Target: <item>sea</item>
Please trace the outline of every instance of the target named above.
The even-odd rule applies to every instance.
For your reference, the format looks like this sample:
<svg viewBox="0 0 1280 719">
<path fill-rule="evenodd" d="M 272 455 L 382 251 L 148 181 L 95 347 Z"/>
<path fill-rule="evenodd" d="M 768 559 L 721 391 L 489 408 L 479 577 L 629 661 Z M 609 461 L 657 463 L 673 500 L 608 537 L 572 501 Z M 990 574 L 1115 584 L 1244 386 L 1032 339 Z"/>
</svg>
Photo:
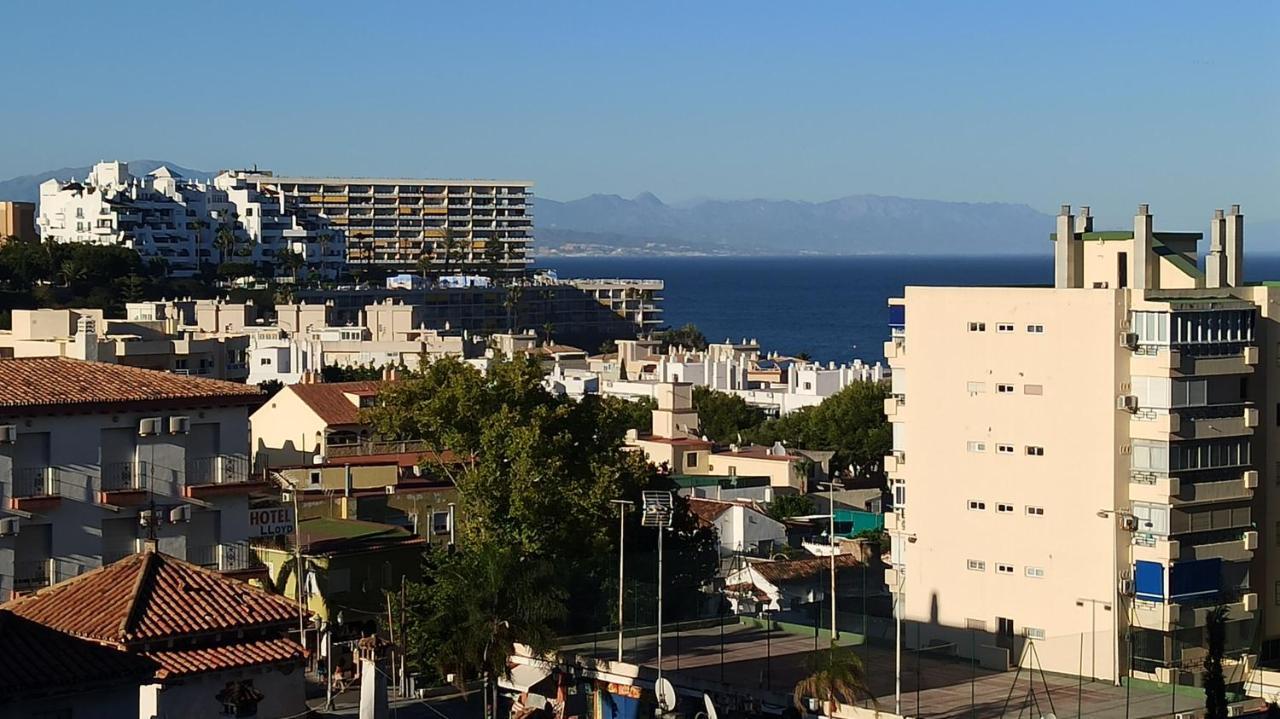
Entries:
<svg viewBox="0 0 1280 719">
<path fill-rule="evenodd" d="M 807 353 L 816 361 L 847 362 L 855 358 L 871 363 L 883 360 L 883 343 L 888 337 L 887 298 L 902 296 L 904 286 L 1029 285 L 1052 283 L 1052 256 L 952 257 L 888 256 L 858 257 L 540 257 L 534 267 L 556 270 L 560 277 L 654 278 L 665 280 L 662 305 L 665 324 L 676 327 L 692 322 L 713 342 L 757 339 L 762 349 L 786 354 Z M 1247 280 L 1280 279 L 1280 256 L 1247 256 L 1245 271 Z"/>
</svg>

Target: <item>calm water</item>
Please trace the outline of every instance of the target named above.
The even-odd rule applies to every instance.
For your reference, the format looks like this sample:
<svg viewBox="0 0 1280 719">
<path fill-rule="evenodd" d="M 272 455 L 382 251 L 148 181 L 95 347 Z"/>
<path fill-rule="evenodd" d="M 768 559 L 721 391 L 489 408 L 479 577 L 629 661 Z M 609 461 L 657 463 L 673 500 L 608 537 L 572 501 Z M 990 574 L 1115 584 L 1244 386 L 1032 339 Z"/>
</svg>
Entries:
<svg viewBox="0 0 1280 719">
<path fill-rule="evenodd" d="M 659 278 L 666 281 L 663 304 L 666 322 L 674 327 L 692 321 L 713 341 L 757 338 L 763 349 L 788 353 L 807 352 L 816 359 L 843 361 L 856 357 L 872 362 L 882 359 L 882 344 L 887 337 L 887 298 L 901 295 L 905 285 L 937 285 L 1046 284 L 1052 282 L 1052 260 L 1050 256 L 1036 257 L 955 258 L 929 257 L 831 257 L 739 258 L 717 257 L 639 258 L 540 258 L 536 266 L 557 269 L 561 277 L 608 277 Z M 1250 280 L 1280 278 L 1280 256 L 1250 256 L 1245 270 Z"/>
</svg>

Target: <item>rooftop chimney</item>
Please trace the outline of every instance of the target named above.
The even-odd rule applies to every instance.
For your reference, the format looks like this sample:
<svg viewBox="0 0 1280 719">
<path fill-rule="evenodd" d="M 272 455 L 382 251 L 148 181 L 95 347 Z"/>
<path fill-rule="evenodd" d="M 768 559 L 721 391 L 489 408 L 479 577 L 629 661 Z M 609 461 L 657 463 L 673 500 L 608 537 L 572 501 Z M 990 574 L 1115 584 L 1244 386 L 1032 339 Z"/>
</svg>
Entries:
<svg viewBox="0 0 1280 719">
<path fill-rule="evenodd" d="M 1215 209 L 1211 225 L 1209 249 L 1205 259 L 1205 287 L 1210 288 L 1218 288 L 1227 286 L 1227 266 L 1225 252 L 1225 237 L 1226 222 L 1223 210 Z"/>
<path fill-rule="evenodd" d="M 1054 282 L 1055 288 L 1077 288 L 1082 286 L 1081 270 L 1082 272 L 1083 249 L 1080 240 L 1076 239 L 1075 221 L 1071 213 L 1071 205 L 1062 205 L 1057 220 L 1057 228 L 1055 245 Z"/>
<path fill-rule="evenodd" d="M 1154 239 L 1153 218 L 1149 211 L 1149 205 L 1144 203 L 1139 205 L 1134 218 L 1133 243 L 1133 281 L 1132 285 L 1134 289 L 1158 289 L 1158 278 L 1153 246 Z"/>
<path fill-rule="evenodd" d="M 1240 205 L 1233 203 L 1225 219 L 1225 271 L 1227 286 L 1236 287 L 1243 285 L 1243 243 L 1244 217 L 1240 211 Z"/>
<path fill-rule="evenodd" d="M 1093 232 L 1093 219 L 1091 215 L 1089 206 L 1081 206 L 1080 212 L 1075 221 L 1075 233 Z"/>
</svg>

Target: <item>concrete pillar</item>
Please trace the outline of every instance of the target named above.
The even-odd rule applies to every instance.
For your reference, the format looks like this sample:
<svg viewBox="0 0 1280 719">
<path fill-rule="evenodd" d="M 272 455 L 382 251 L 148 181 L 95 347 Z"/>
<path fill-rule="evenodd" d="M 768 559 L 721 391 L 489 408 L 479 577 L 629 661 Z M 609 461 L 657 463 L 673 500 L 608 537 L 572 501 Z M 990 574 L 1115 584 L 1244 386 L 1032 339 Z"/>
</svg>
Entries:
<svg viewBox="0 0 1280 719">
<path fill-rule="evenodd" d="M 1134 289 L 1158 289 L 1157 271 L 1155 266 L 1156 260 L 1153 249 L 1154 236 L 1153 219 L 1147 204 L 1140 204 L 1134 218 L 1133 243 L 1133 278 L 1132 285 Z"/>
<path fill-rule="evenodd" d="M 1075 233 L 1093 232 L 1093 220 L 1089 206 L 1081 206 L 1080 212 L 1075 221 Z"/>
<path fill-rule="evenodd" d="M 360 666 L 361 680 L 360 693 L 359 719 L 387 719 L 389 712 L 386 675 L 380 668 L 379 663 L 369 658 L 360 658 Z"/>
<path fill-rule="evenodd" d="M 1225 218 L 1225 249 L 1227 286 L 1238 287 L 1243 285 L 1243 241 L 1244 217 L 1241 213 L 1239 204 L 1231 205 L 1230 211 Z"/>
<path fill-rule="evenodd" d="M 1205 287 L 1210 288 L 1218 288 L 1227 286 L 1227 271 L 1225 251 L 1225 238 L 1226 222 L 1223 210 L 1215 209 L 1211 225 L 1209 249 L 1205 259 Z"/>
<path fill-rule="evenodd" d="M 1075 235 L 1076 231 L 1070 205 L 1062 205 L 1057 221 L 1057 229 L 1055 245 L 1055 261 L 1054 266 L 1055 288 L 1077 288 L 1082 286 L 1081 269 L 1083 249 Z"/>
</svg>

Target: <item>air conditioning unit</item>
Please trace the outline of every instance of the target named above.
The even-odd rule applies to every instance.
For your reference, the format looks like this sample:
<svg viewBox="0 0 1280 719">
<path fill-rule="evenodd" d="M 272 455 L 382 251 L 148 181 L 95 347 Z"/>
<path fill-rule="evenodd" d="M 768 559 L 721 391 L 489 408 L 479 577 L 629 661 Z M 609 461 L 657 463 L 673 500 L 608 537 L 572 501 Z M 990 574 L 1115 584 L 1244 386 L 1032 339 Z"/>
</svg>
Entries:
<svg viewBox="0 0 1280 719">
<path fill-rule="evenodd" d="M 161 423 L 161 418 L 156 417 L 144 418 L 139 421 L 138 432 L 140 436 L 153 436 L 160 433 Z"/>
<path fill-rule="evenodd" d="M 1134 581 L 1129 578 L 1121 578 L 1118 583 L 1118 587 L 1119 593 L 1123 596 L 1133 596 L 1135 593 Z"/>
<path fill-rule="evenodd" d="M 892 455 L 897 462 L 901 463 L 905 463 L 905 450 L 895 449 L 892 451 Z"/>
<path fill-rule="evenodd" d="M 15 443 L 17 435 L 17 427 L 14 425 L 0 425 L 0 444 L 6 445 Z"/>
<path fill-rule="evenodd" d="M 151 525 L 154 517 L 154 512 L 151 510 L 143 510 L 138 513 L 139 526 L 147 527 Z"/>
<path fill-rule="evenodd" d="M 1228 705 L 1226 715 L 1229 717 L 1235 717 L 1240 716 L 1245 713 L 1245 707 L 1238 705 Z"/>
<path fill-rule="evenodd" d="M 1127 514 L 1121 516 L 1121 528 L 1127 531 L 1136 531 L 1138 528 L 1138 519 L 1132 515 Z"/>
<path fill-rule="evenodd" d="M 186 504 L 171 508 L 168 514 L 168 521 L 173 524 L 184 522 L 189 522 L 191 518 L 191 506 Z"/>
<path fill-rule="evenodd" d="M 396 485 L 389 485 L 384 488 L 385 493 L 388 495 L 394 495 L 396 492 Z"/>
<path fill-rule="evenodd" d="M 1123 411 L 1136 412 L 1138 408 L 1138 398 L 1134 395 L 1125 394 L 1117 396 L 1116 403 L 1116 408 Z"/>
<path fill-rule="evenodd" d="M 171 416 L 168 421 L 169 433 L 175 435 L 188 433 L 190 428 L 190 421 L 188 416 Z"/>
<path fill-rule="evenodd" d="M 1130 349 L 1136 349 L 1138 345 L 1138 337 L 1137 333 L 1131 332 L 1123 332 L 1119 334 L 1119 344 L 1123 347 Z"/>
<path fill-rule="evenodd" d="M 18 517 L 6 517 L 0 519 L 0 537 L 7 536 L 13 536 L 17 535 L 20 527 L 20 521 Z"/>
<path fill-rule="evenodd" d="M 1175 719 L 1199 719 L 1199 713 L 1192 711 L 1186 712 L 1179 712 L 1175 714 Z"/>
</svg>

